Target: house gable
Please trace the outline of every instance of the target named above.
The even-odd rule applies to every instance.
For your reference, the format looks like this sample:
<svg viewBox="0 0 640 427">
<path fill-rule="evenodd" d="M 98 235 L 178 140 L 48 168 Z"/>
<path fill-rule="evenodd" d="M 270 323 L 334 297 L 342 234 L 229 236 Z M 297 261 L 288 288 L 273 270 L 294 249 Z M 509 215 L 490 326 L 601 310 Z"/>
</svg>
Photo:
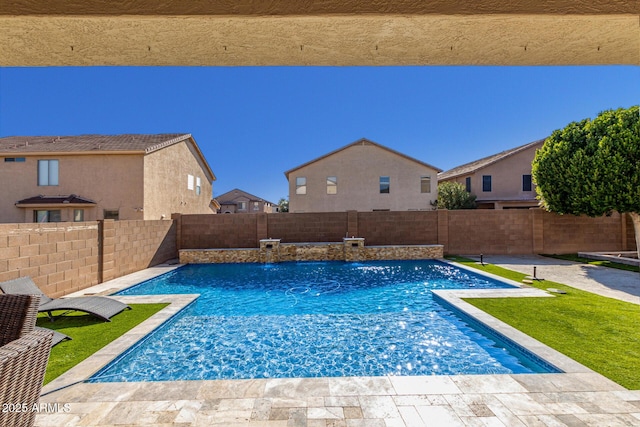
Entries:
<svg viewBox="0 0 640 427">
<path fill-rule="evenodd" d="M 503 208 L 528 208 L 537 206 L 538 202 L 536 198 L 535 186 L 531 180 L 531 164 L 537 149 L 543 145 L 544 140 L 539 140 L 459 166 L 439 174 L 438 178 L 439 182 L 452 181 L 463 184 L 473 194 L 477 196 L 476 202 L 479 207 L 502 209 Z"/>
<path fill-rule="evenodd" d="M 19 136 L 0 138 L 0 156 L 5 159 L 0 165 L 0 180 L 12 178 L 17 184 L 0 190 L 0 222 L 31 222 L 31 211 L 41 206 L 57 206 L 50 200 L 75 194 L 96 201 L 92 204 L 85 204 L 87 211 L 86 220 L 102 219 L 103 215 L 117 213 L 118 219 L 150 219 L 169 218 L 171 213 L 211 213 L 211 182 L 215 177 L 191 135 L 181 134 L 134 135 L 130 134 L 115 135 L 47 136 Z M 201 179 L 201 196 L 191 202 L 185 199 L 187 174 L 191 174 L 196 182 Z M 187 171 L 184 175 L 185 184 L 175 188 L 166 184 L 159 185 L 154 179 L 159 174 L 169 175 L 171 180 L 183 179 L 175 174 L 176 168 Z M 53 181 L 40 182 L 41 166 L 54 171 Z M 78 202 L 63 201 L 61 205 L 67 210 Z M 162 169 L 161 174 L 148 168 Z M 46 197 L 38 201 L 39 195 Z"/>
<path fill-rule="evenodd" d="M 360 139 L 328 153 L 289 170 L 284 173 L 288 180 L 291 173 L 295 172 L 310 165 L 324 160 L 325 159 L 340 153 L 354 146 L 368 146 L 375 147 L 411 161 L 423 166 L 436 170 L 437 172 L 441 172 L 442 170 L 436 167 L 416 159 L 394 150 L 381 144 L 377 143 L 365 138 Z"/>
<path fill-rule="evenodd" d="M 507 159 L 521 152 L 535 147 L 537 149 L 543 145 L 545 139 L 542 139 L 495 154 L 458 166 L 438 174 L 439 181 L 444 181 L 451 180 L 458 177 L 471 175 L 478 172 L 482 169 Z"/>
<path fill-rule="evenodd" d="M 437 197 L 437 174 L 440 169 L 381 145 L 366 139 L 362 139 L 285 172 L 289 182 L 289 212 L 312 212 L 358 210 L 362 211 L 381 210 L 406 210 L 431 209 L 430 203 Z M 426 185 L 420 181 L 425 180 Z"/>
</svg>

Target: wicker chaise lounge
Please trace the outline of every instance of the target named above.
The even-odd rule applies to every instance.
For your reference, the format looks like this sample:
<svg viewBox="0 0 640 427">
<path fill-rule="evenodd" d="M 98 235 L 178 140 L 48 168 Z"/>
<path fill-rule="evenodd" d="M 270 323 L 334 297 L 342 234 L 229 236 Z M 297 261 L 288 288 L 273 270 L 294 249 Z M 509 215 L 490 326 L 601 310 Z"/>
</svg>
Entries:
<svg viewBox="0 0 640 427">
<path fill-rule="evenodd" d="M 50 351 L 53 332 L 45 329 L 34 330 L 39 302 L 39 296 L 23 295 L 0 295 L 0 402 L 9 406 L 4 407 L 0 417 L 0 426 L 33 426 Z"/>
<path fill-rule="evenodd" d="M 67 340 L 72 340 L 72 338 L 60 332 L 46 328 L 44 328 L 36 326 L 35 329 L 36 330 L 50 331 L 53 332 L 53 336 L 51 346 L 53 347 L 60 343 L 61 342 Z"/>
<path fill-rule="evenodd" d="M 0 294 L 0 346 L 16 339 L 33 330 L 42 330 L 48 332 L 53 332 L 52 347 L 65 340 L 71 340 L 71 337 L 59 332 L 35 326 L 40 300 L 40 296 L 35 294 L 32 298 L 26 295 L 14 295 L 10 298 L 6 298 L 7 295 Z M 30 306 L 26 307 L 27 301 Z"/>
<path fill-rule="evenodd" d="M 23 277 L 0 283 L 0 290 L 6 294 L 33 295 L 40 295 L 40 301 L 39 312 L 47 312 L 50 318 L 52 318 L 52 312 L 61 310 L 68 311 L 78 311 L 85 312 L 106 321 L 110 321 L 111 317 L 131 307 L 112 298 L 101 296 L 74 297 L 53 299 L 45 295 L 29 277 Z"/>
</svg>

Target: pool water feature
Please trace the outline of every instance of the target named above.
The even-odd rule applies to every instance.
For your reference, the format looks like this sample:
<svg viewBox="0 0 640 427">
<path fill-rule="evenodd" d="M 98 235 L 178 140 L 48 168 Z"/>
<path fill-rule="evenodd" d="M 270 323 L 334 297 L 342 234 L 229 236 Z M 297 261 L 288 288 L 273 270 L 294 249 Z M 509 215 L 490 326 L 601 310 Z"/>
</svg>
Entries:
<svg viewBox="0 0 640 427">
<path fill-rule="evenodd" d="M 332 262 L 310 262 L 270 264 L 227 264 L 189 265 L 123 291 L 120 295 L 195 293 L 202 294 L 193 304 L 95 375 L 93 381 L 141 381 L 349 376 L 460 374 L 497 374 L 549 372 L 549 367 L 527 356 L 494 334 L 486 334 L 452 310 L 434 301 L 431 291 L 436 289 L 507 288 L 512 286 L 436 261 L 377 261 L 358 263 Z"/>
</svg>

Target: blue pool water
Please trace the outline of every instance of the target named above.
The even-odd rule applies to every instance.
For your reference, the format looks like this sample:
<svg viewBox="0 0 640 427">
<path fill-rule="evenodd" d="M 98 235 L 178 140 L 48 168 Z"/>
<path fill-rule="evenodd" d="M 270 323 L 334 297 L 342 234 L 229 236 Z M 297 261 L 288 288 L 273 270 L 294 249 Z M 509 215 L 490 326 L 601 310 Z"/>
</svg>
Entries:
<svg viewBox="0 0 640 427">
<path fill-rule="evenodd" d="M 190 379 L 228 379 L 304 377 L 454 374 L 491 374 L 549 372 L 548 367 L 526 356 L 493 334 L 481 333 L 470 322 L 434 301 L 431 291 L 437 289 L 506 288 L 511 286 L 435 261 L 393 261 L 358 263 L 331 262 L 307 263 L 189 265 L 123 291 L 119 295 L 197 293 L 202 295 L 193 304 L 153 333 L 148 338 L 97 374 L 93 381 L 152 381 Z"/>
</svg>

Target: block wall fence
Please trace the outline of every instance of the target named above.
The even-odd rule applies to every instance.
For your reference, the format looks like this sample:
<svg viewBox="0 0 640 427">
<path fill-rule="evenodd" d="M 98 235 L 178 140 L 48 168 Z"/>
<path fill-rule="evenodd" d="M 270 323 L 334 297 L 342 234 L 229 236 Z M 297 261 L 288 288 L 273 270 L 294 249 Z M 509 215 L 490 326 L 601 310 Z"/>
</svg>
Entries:
<svg viewBox="0 0 640 427">
<path fill-rule="evenodd" d="M 52 297 L 59 297 L 178 257 L 178 249 L 237 248 L 259 248 L 260 239 L 274 238 L 286 243 L 324 242 L 341 242 L 344 237 L 363 237 L 367 246 L 404 245 L 444 245 L 444 254 L 506 254 L 573 253 L 580 251 L 615 251 L 636 249 L 633 226 L 629 216 L 615 213 L 608 217 L 593 218 L 551 214 L 539 209 L 526 210 L 497 210 L 378 212 L 292 213 L 284 214 L 172 215 L 172 220 L 144 221 L 140 220 L 34 224 L 0 224 L 0 282 L 29 275 L 45 293 Z"/>
<path fill-rule="evenodd" d="M 29 275 L 39 287 L 49 296 L 58 297 L 164 262 L 177 256 L 176 247 L 176 233 L 174 221 L 145 221 L 139 220 L 123 221 L 106 220 L 102 221 L 69 223 L 50 223 L 0 224 L 0 282 Z"/>
<path fill-rule="evenodd" d="M 277 214 L 173 215 L 177 228 L 177 239 L 178 249 L 237 248 L 259 248 L 259 240 L 268 238 L 279 239 L 284 243 L 325 242 L 339 242 L 345 237 L 363 237 L 366 246 L 379 245 L 422 245 L 443 244 L 445 254 L 500 254 L 575 253 L 579 251 L 609 251 L 636 250 L 633 225 L 629 216 L 616 213 L 598 218 L 553 214 L 540 209 L 524 210 L 484 210 L 376 212 L 300 213 Z"/>
</svg>

